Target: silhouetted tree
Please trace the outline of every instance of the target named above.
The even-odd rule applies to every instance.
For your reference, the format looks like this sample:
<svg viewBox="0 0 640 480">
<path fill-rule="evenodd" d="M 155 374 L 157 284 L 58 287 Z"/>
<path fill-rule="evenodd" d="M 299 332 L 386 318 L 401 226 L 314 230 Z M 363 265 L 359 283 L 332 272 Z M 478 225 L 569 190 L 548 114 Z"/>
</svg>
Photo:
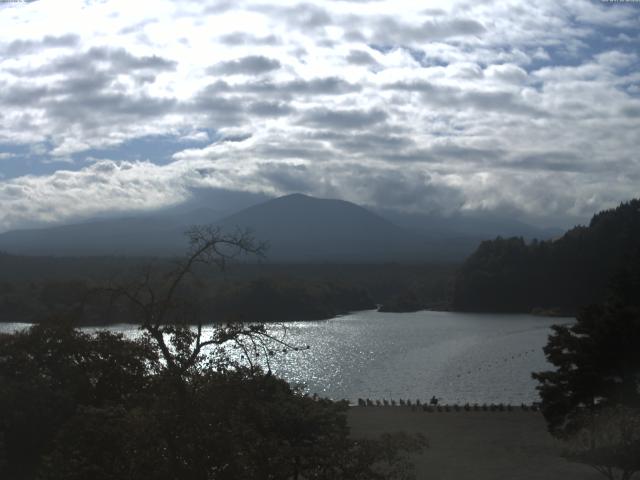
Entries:
<svg viewBox="0 0 640 480">
<path fill-rule="evenodd" d="M 640 297 L 640 287 L 636 290 L 630 289 L 627 297 L 613 296 L 609 302 L 603 305 L 593 305 L 582 310 L 575 324 L 555 326 L 544 351 L 550 363 L 556 366 L 556 370 L 534 373 L 533 377 L 540 382 L 538 389 L 542 398 L 542 410 L 549 424 L 550 431 L 559 436 L 565 436 L 580 429 L 585 410 L 597 410 L 605 406 L 617 405 L 640 406 L 640 312 L 640 308 L 632 303 Z"/>
<path fill-rule="evenodd" d="M 538 389 L 542 398 L 542 410 L 552 434 L 568 441 L 573 448 L 569 454 L 570 458 L 593 466 L 610 478 L 630 479 L 640 464 L 640 358 L 640 278 L 640 256 L 613 280 L 613 290 L 608 301 L 602 305 L 593 305 L 580 311 L 575 324 L 556 326 L 544 350 L 549 361 L 557 370 L 534 373 L 533 377 L 540 382 Z"/>
<path fill-rule="evenodd" d="M 4 438 L 4 455 L 6 478 L 28 478 L 39 464 L 41 456 L 51 449 L 58 430 L 75 415 L 80 405 L 100 408 L 110 404 L 129 405 L 140 392 L 148 388 L 151 375 L 159 371 L 160 366 L 156 350 L 146 340 L 125 341 L 121 335 L 101 331 L 94 336 L 82 333 L 56 319 L 51 322 L 32 327 L 28 330 L 10 335 L 0 335 L 0 438 Z"/>
<path fill-rule="evenodd" d="M 196 365 L 203 350 L 210 346 L 219 346 L 244 336 L 251 337 L 268 335 L 263 325 L 232 324 L 228 325 L 216 324 L 208 338 L 203 338 L 203 328 L 204 320 L 198 311 L 197 298 L 188 295 L 189 280 L 193 279 L 199 266 L 215 266 L 224 271 L 229 262 L 240 256 L 249 254 L 262 256 L 266 248 L 264 244 L 257 244 L 248 231 L 239 231 L 230 234 L 224 233 L 219 228 L 210 226 L 196 226 L 186 232 L 189 243 L 189 248 L 184 259 L 178 262 L 175 268 L 167 272 L 161 273 L 159 279 L 151 268 L 147 268 L 139 280 L 128 284 L 114 286 L 108 289 L 114 299 L 124 298 L 134 310 L 141 329 L 155 342 L 165 362 L 168 371 L 179 378 Z M 196 328 L 190 328 L 195 324 Z"/>
</svg>

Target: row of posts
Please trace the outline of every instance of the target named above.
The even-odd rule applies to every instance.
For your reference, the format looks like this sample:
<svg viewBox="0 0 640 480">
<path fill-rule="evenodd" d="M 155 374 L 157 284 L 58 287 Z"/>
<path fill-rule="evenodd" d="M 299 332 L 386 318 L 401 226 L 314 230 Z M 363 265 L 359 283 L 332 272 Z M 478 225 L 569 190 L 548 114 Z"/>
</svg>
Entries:
<svg viewBox="0 0 640 480">
<path fill-rule="evenodd" d="M 385 399 L 379 400 L 365 399 L 359 398 L 356 404 L 360 407 L 391 407 L 395 406 L 406 407 L 410 407 L 414 410 L 421 409 L 428 412 L 458 412 L 465 411 L 469 412 L 473 411 L 510 412 L 518 410 L 523 411 L 539 411 L 540 407 L 538 403 L 514 405 L 501 403 L 497 404 L 493 403 L 489 404 L 485 403 L 481 404 L 475 403 L 474 404 L 466 403 L 462 405 L 458 404 L 440 404 L 438 400 L 434 397 L 428 402 L 423 402 L 419 399 L 413 401 L 409 399 L 389 400 Z"/>
</svg>

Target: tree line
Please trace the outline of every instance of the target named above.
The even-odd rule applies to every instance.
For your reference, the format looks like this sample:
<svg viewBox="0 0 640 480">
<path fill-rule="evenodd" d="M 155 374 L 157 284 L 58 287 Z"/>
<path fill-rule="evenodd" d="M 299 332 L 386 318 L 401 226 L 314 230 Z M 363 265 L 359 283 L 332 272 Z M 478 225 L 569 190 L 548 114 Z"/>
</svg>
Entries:
<svg viewBox="0 0 640 480">
<path fill-rule="evenodd" d="M 547 359 L 554 369 L 533 374 L 542 400 L 542 410 L 552 434 L 566 442 L 566 456 L 570 459 L 592 466 L 610 480 L 630 480 L 640 468 L 640 257 L 612 278 L 606 300 L 583 307 L 578 313 L 575 323 L 555 326 L 544 350 Z"/>
<path fill-rule="evenodd" d="M 222 322 L 231 317 L 259 321 L 320 320 L 353 311 L 373 308 L 383 304 L 386 311 L 407 311 L 428 308 L 449 309 L 455 266 L 446 264 L 262 264 L 251 258 L 236 263 L 224 273 L 200 268 L 197 286 L 188 278 L 184 283 L 185 294 L 189 283 L 194 299 L 212 320 Z M 111 264 L 105 262 L 107 257 L 85 258 L 19 257 L 0 253 L 0 322 L 35 322 L 52 312 L 78 312 L 82 306 L 82 314 L 78 321 L 85 325 L 101 325 L 116 322 L 135 322 L 129 311 L 103 295 L 89 294 L 102 291 L 113 281 L 125 282 L 138 277 L 150 266 L 155 270 L 170 271 L 175 261 L 171 259 L 113 258 Z"/>
<path fill-rule="evenodd" d="M 573 315 L 584 305 L 604 301 L 611 278 L 626 267 L 632 260 L 640 255 L 640 198 L 620 204 L 617 208 L 596 213 L 587 226 L 579 226 L 570 230 L 560 238 L 554 240 L 525 242 L 522 238 L 499 238 L 483 242 L 461 267 L 456 276 L 452 304 L 455 311 L 528 312 Z"/>
<path fill-rule="evenodd" d="M 219 323 L 230 321 L 261 321 L 270 322 L 326 319 L 351 311 L 372 309 L 376 306 L 366 289 L 343 282 L 316 281 L 287 278 L 262 277 L 251 280 L 230 280 L 226 281 L 202 280 L 197 286 L 187 279 L 182 287 L 184 297 L 190 295 L 190 301 L 212 320 Z M 105 325 L 115 323 L 137 323 L 135 315 L 121 299 L 113 299 L 106 292 L 110 282 L 102 282 L 75 280 L 50 280 L 40 282 L 0 283 L 0 321 L 33 323 L 53 312 L 73 315 L 79 325 Z"/>
</svg>

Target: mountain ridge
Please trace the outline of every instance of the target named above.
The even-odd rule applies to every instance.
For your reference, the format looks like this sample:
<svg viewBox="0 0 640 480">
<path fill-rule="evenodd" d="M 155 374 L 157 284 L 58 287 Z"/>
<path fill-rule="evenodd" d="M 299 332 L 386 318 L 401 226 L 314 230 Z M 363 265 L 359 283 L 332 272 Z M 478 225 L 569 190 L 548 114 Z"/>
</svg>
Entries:
<svg viewBox="0 0 640 480">
<path fill-rule="evenodd" d="M 229 228 L 250 228 L 257 238 L 270 242 L 269 258 L 274 260 L 311 261 L 368 261 L 373 260 L 394 261 L 407 260 L 428 256 L 428 243 L 423 239 L 362 207 L 347 201 L 335 199 L 320 199 L 301 194 L 291 194 L 249 207 L 220 221 L 221 226 Z"/>
<path fill-rule="evenodd" d="M 272 244 L 267 261 L 319 262 L 460 261 L 472 252 L 484 237 L 457 230 L 444 222 L 439 223 L 426 216 L 415 216 L 410 223 L 398 225 L 393 216 L 340 199 L 321 199 L 298 193 L 265 200 L 263 196 L 231 197 L 231 205 L 242 207 L 230 212 L 223 201 L 228 197 L 216 191 L 213 196 L 199 193 L 200 200 L 192 202 L 187 206 L 172 207 L 164 210 L 117 218 L 96 218 L 73 224 L 10 231 L 0 234 L 0 251 L 20 255 L 87 256 L 122 255 L 127 256 L 172 256 L 182 254 L 187 246 L 183 232 L 192 224 L 218 224 L 226 229 L 247 228 L 253 230 L 257 239 Z M 396 214 L 397 219 L 402 219 L 402 214 Z"/>
</svg>

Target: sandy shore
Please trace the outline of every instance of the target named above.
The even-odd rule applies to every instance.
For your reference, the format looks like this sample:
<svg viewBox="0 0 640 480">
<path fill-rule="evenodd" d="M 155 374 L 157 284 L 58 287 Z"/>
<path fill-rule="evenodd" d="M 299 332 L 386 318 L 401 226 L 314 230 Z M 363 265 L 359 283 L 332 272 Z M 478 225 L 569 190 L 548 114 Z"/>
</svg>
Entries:
<svg viewBox="0 0 640 480">
<path fill-rule="evenodd" d="M 384 432 L 421 432 L 428 438 L 429 446 L 424 453 L 415 457 L 416 479 L 423 480 L 593 480 L 602 478 L 600 474 L 586 466 L 569 462 L 560 456 L 562 446 L 547 433 L 544 419 L 540 413 L 519 411 L 507 412 L 453 412 L 429 413 L 419 410 L 414 412 L 408 407 L 351 407 L 348 416 L 354 437 L 374 436 Z"/>
</svg>

